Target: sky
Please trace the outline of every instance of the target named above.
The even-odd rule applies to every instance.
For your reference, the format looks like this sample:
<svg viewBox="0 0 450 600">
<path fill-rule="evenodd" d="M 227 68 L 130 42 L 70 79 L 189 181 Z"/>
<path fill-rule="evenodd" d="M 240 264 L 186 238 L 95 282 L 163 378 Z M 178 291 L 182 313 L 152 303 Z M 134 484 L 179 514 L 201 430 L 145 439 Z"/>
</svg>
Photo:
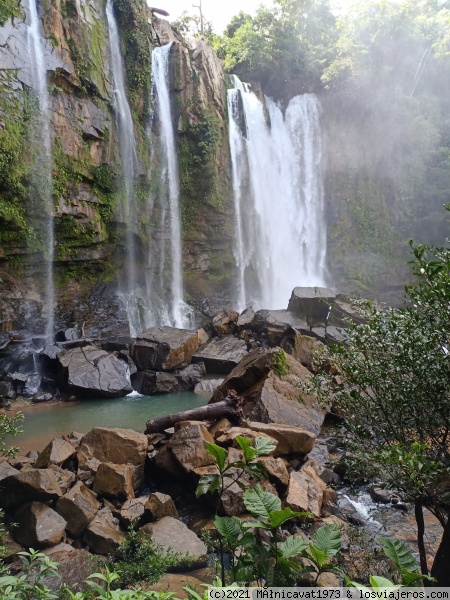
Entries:
<svg viewBox="0 0 450 600">
<path fill-rule="evenodd" d="M 205 20 L 212 22 L 215 33 L 222 33 L 234 15 L 236 15 L 242 10 L 247 13 L 254 14 L 261 3 L 268 7 L 272 4 L 272 0 L 202 0 L 202 8 Z M 186 11 L 190 14 L 199 14 L 198 9 L 192 6 L 199 4 L 199 0 L 147 0 L 150 6 L 166 10 L 169 14 L 168 20 L 174 20 L 181 15 L 182 11 Z M 339 5 L 343 8 L 350 4 L 352 0 L 335 0 L 334 4 Z"/>
</svg>

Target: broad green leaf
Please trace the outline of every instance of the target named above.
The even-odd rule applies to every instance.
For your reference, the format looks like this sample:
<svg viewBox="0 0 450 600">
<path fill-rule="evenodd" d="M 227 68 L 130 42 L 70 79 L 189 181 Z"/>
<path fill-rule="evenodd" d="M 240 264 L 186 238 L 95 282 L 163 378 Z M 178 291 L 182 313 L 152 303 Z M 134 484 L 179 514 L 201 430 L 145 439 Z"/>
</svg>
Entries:
<svg viewBox="0 0 450 600">
<path fill-rule="evenodd" d="M 216 516 L 214 523 L 217 530 L 222 536 L 228 540 L 233 544 L 237 542 L 242 532 L 241 523 L 240 519 L 234 516 L 230 517 L 224 517 Z"/>
<path fill-rule="evenodd" d="M 329 559 L 334 556 L 340 551 L 342 540 L 340 531 L 333 525 L 325 525 L 316 531 L 313 542 L 316 548 L 323 551 Z"/>
<path fill-rule="evenodd" d="M 260 485 L 256 485 L 255 487 L 244 492 L 244 504 L 248 511 L 254 515 L 269 518 L 270 512 L 281 510 L 281 500 L 275 495 L 269 492 L 264 491 Z"/>
<path fill-rule="evenodd" d="M 215 474 L 210 474 L 202 476 L 199 481 L 195 494 L 197 499 L 201 496 L 209 492 L 213 493 L 213 492 L 217 490 L 220 484 L 220 477 L 217 473 Z"/>
<path fill-rule="evenodd" d="M 302 556 L 309 558 L 318 568 L 322 567 L 326 562 L 328 558 L 326 552 L 312 545 L 310 545 L 306 551 L 302 552 Z"/>
<path fill-rule="evenodd" d="M 304 549 L 308 547 L 308 543 L 303 540 L 301 536 L 289 536 L 287 539 L 278 545 L 278 549 L 282 552 L 283 558 L 288 559 L 296 556 L 301 553 Z"/>
<path fill-rule="evenodd" d="M 227 451 L 223 448 L 215 444 L 210 443 L 206 442 L 205 446 L 207 451 L 213 456 L 220 471 L 224 470 L 225 463 L 227 456 Z"/>
<path fill-rule="evenodd" d="M 404 570 L 413 573 L 418 573 L 421 571 L 417 561 L 407 547 L 405 543 L 399 540 L 380 537 L 379 540 L 387 557 L 391 559 L 399 570 Z"/>
<path fill-rule="evenodd" d="M 412 587 L 420 582 L 424 580 L 432 582 L 437 581 L 433 578 L 420 573 L 407 571 L 402 569 L 401 576 L 402 584 L 407 587 Z"/>
<path fill-rule="evenodd" d="M 252 522 L 247 522 L 243 523 L 243 528 L 248 529 L 256 528 L 260 528 L 267 529 L 267 530 L 271 529 L 270 525 L 266 522 L 264 522 L 260 520 Z"/>
<path fill-rule="evenodd" d="M 256 449 L 252 446 L 252 442 L 248 438 L 241 436 L 237 436 L 235 439 L 238 444 L 243 452 L 245 461 L 248 462 L 254 459 L 257 455 Z"/>
<path fill-rule="evenodd" d="M 285 522 L 293 518 L 302 516 L 302 517 L 311 515 L 310 513 L 304 512 L 296 512 L 292 511 L 289 507 L 284 508 L 286 509 L 273 511 L 269 515 L 269 523 L 272 529 L 275 529 L 282 525 Z"/>
<path fill-rule="evenodd" d="M 386 578 L 379 576 L 373 576 L 371 575 L 369 579 L 370 581 L 371 586 L 376 590 L 376 589 L 385 588 L 387 587 L 397 589 L 404 586 L 394 584 L 389 580 Z"/>
<path fill-rule="evenodd" d="M 258 436 L 255 441 L 255 447 L 258 456 L 263 456 L 268 455 L 275 450 L 277 443 L 270 439 L 264 436 Z"/>
</svg>

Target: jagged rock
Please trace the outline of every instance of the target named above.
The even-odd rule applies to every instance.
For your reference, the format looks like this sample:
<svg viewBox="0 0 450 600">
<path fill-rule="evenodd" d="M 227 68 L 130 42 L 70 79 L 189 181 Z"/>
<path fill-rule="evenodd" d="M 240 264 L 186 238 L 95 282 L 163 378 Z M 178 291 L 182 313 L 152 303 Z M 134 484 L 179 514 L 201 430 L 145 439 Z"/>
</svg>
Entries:
<svg viewBox="0 0 450 600">
<path fill-rule="evenodd" d="M 280 458 L 275 458 L 270 456 L 268 457 L 261 457 L 257 460 L 266 468 L 269 477 L 269 481 L 282 488 L 288 487 L 289 481 L 289 473 L 286 466 L 284 460 Z"/>
<path fill-rule="evenodd" d="M 11 382 L 7 381 L 0 381 L 0 399 L 13 400 L 16 398 L 16 393 L 14 387 Z"/>
<path fill-rule="evenodd" d="M 146 496 L 144 497 L 136 498 L 128 500 L 125 502 L 120 510 L 120 514 L 119 519 L 121 524 L 124 529 L 128 529 L 132 523 L 136 523 L 138 527 L 142 525 L 145 519 L 144 520 L 145 508 L 146 503 L 150 497 Z"/>
<path fill-rule="evenodd" d="M 51 469 L 55 474 L 59 486 L 63 495 L 66 493 L 74 483 L 76 477 L 74 473 L 70 470 L 64 469 L 56 465 L 50 465 L 49 469 Z"/>
<path fill-rule="evenodd" d="M 233 427 L 232 423 L 226 418 L 222 418 L 211 426 L 209 430 L 212 436 L 216 438 L 219 437 L 228 431 Z"/>
<path fill-rule="evenodd" d="M 56 476 L 53 470 L 49 469 L 27 469 L 6 477 L 1 481 L 0 488 L 0 506 L 6 509 L 32 501 L 42 501 L 42 502 L 54 500 L 61 496 L 62 492 L 58 484 Z"/>
<path fill-rule="evenodd" d="M 47 345 L 39 352 L 39 356 L 45 358 L 49 361 L 55 361 L 59 355 L 65 350 L 59 346 L 53 345 Z"/>
<path fill-rule="evenodd" d="M 211 379 L 204 379 L 195 385 L 194 390 L 195 393 L 200 394 L 210 395 L 223 383 L 224 379 L 222 378 L 215 378 Z"/>
<path fill-rule="evenodd" d="M 184 369 L 176 371 L 172 373 L 162 372 L 155 372 L 146 370 L 137 372 L 131 376 L 131 381 L 133 388 L 140 393 L 146 395 L 186 391 L 192 389 L 205 375 L 205 368 L 203 362 L 195 365 L 189 365 Z"/>
<path fill-rule="evenodd" d="M 325 326 L 330 311 L 330 307 L 336 298 L 336 291 L 330 288 L 312 287 L 296 287 L 293 291 L 289 302 L 288 309 L 290 311 L 300 318 L 305 319 L 310 327 Z"/>
<path fill-rule="evenodd" d="M 58 544 L 64 537 L 65 533 L 66 521 L 56 512 L 46 505 L 40 502 L 35 501 L 26 504 L 17 511 L 14 516 L 17 526 L 13 531 L 15 541 L 27 547 L 31 547 L 38 549 L 49 547 Z"/>
<path fill-rule="evenodd" d="M 202 345 L 208 342 L 210 338 L 206 331 L 202 328 L 200 328 L 197 332 L 198 337 L 199 345 Z"/>
<path fill-rule="evenodd" d="M 285 351 L 289 353 L 300 363 L 309 370 L 313 370 L 313 361 L 314 353 L 317 352 L 322 345 L 318 340 L 310 336 L 300 334 L 299 332 L 295 331 L 295 335 L 292 341 L 291 349 L 282 343 L 281 346 Z"/>
<path fill-rule="evenodd" d="M 73 488 L 58 500 L 54 509 L 68 522 L 66 528 L 69 534 L 75 538 L 81 535 L 82 533 L 91 522 L 100 508 L 100 504 L 97 500 L 95 495 L 82 481 L 78 481 Z"/>
<path fill-rule="evenodd" d="M 192 356 L 192 363 L 204 362 L 207 373 L 227 374 L 231 372 L 234 368 L 240 362 L 242 358 L 248 354 L 246 343 L 244 341 L 230 335 L 222 338 L 215 338 L 202 347 Z"/>
<path fill-rule="evenodd" d="M 6 478 L 10 476 L 15 475 L 19 473 L 19 471 L 11 465 L 6 460 L 2 460 L 1 462 L 0 460 L 0 491 L 2 491 L 2 484 L 1 482 Z"/>
<path fill-rule="evenodd" d="M 9 459 L 10 464 L 15 468 L 20 470 L 26 467 L 30 468 L 33 467 L 36 460 L 32 458 L 18 454 L 13 457 Z"/>
<path fill-rule="evenodd" d="M 369 487 L 369 493 L 372 499 L 376 502 L 387 504 L 391 503 L 391 498 L 394 493 L 392 491 L 379 486 L 373 485 Z"/>
<path fill-rule="evenodd" d="M 105 462 L 117 464 L 129 464 L 135 467 L 134 478 L 133 476 L 135 490 L 140 485 L 143 475 L 143 468 L 145 460 L 148 443 L 145 435 L 129 429 L 111 428 L 106 428 L 98 427 L 93 429 L 81 439 L 80 446 L 77 455 L 80 470 L 89 470 L 95 473 L 100 463 Z"/>
<path fill-rule="evenodd" d="M 255 312 L 252 307 L 248 307 L 250 308 L 245 309 L 239 316 L 237 323 L 238 328 L 242 329 L 250 327 L 252 323 L 255 316 Z"/>
<path fill-rule="evenodd" d="M 235 332 L 237 322 L 239 317 L 239 313 L 229 309 L 220 312 L 215 315 L 212 320 L 212 326 L 215 333 L 219 336 L 223 336 L 231 334 Z"/>
<path fill-rule="evenodd" d="M 139 370 L 151 370 L 155 371 L 166 370 L 171 370 L 186 364 L 190 363 L 192 356 L 198 347 L 198 336 L 196 331 L 175 328 L 164 326 L 149 329 L 141 333 L 131 347 L 131 356 Z"/>
<path fill-rule="evenodd" d="M 226 480 L 226 489 L 221 497 L 221 504 L 223 510 L 227 516 L 237 516 L 246 512 L 243 496 L 245 490 L 252 487 L 252 483 L 248 475 L 244 473 L 239 479 L 239 485 L 236 481 L 230 485 L 229 484 L 231 480 Z M 241 469 L 231 468 L 228 472 L 230 477 L 234 478 L 241 473 Z"/>
<path fill-rule="evenodd" d="M 118 519 L 113 516 L 111 510 L 106 507 L 100 510 L 85 530 L 83 537 L 84 541 L 89 547 L 92 552 L 103 555 L 111 554 L 125 539 L 126 535 L 120 530 Z"/>
<path fill-rule="evenodd" d="M 69 328 L 67 329 L 58 331 L 55 335 L 55 342 L 61 342 L 68 341 L 77 340 L 79 339 L 79 335 L 76 329 L 74 328 Z"/>
<path fill-rule="evenodd" d="M 132 391 L 128 366 L 125 362 L 106 352 L 93 346 L 87 346 L 80 348 L 74 348 L 58 355 L 58 360 L 61 371 L 61 381 L 64 388 L 70 391 L 81 392 L 92 396 L 115 397 L 123 396 Z"/>
<path fill-rule="evenodd" d="M 97 568 L 96 561 L 86 549 L 77 549 L 65 543 L 61 543 L 53 547 L 44 550 L 42 552 L 58 563 L 58 578 L 52 577 L 44 578 L 42 583 L 48 586 L 49 589 L 57 593 L 63 583 L 66 585 L 74 592 L 80 592 L 86 588 L 84 582 Z"/>
<path fill-rule="evenodd" d="M 311 512 L 315 517 L 320 518 L 323 499 L 323 495 L 326 485 L 319 477 L 311 466 L 307 466 L 298 471 L 291 471 L 286 501 L 286 506 L 295 511 L 306 511 Z"/>
<path fill-rule="evenodd" d="M 229 429 L 220 436 L 216 438 L 217 444 L 224 446 L 228 446 L 234 444 L 235 448 L 239 448 L 236 438 L 239 436 L 245 437 L 254 442 L 259 435 L 258 433 L 253 431 L 249 428 L 239 427 L 232 427 Z M 276 444 L 277 440 L 269 435 L 265 435 L 265 437 L 269 438 Z"/>
<path fill-rule="evenodd" d="M 151 518 L 148 520 L 158 520 L 165 517 L 172 517 L 178 519 L 178 512 L 172 499 L 169 495 L 158 492 L 155 492 L 148 498 L 145 504 L 145 513 Z"/>
<path fill-rule="evenodd" d="M 185 422 L 180 422 L 176 424 L 176 430 L 168 445 L 174 457 L 185 471 L 189 473 L 194 468 L 210 465 L 214 463 L 214 458 L 205 450 L 205 442 L 214 443 L 214 439 L 208 431 L 202 422 L 187 421 Z"/>
<path fill-rule="evenodd" d="M 163 550 L 167 552 L 171 550 L 186 556 L 190 559 L 188 563 L 181 559 L 177 565 L 176 570 L 184 570 L 187 565 L 190 569 L 199 568 L 207 565 L 208 559 L 206 546 L 198 537 L 195 533 L 188 529 L 186 525 L 173 517 L 167 516 L 156 522 L 145 525 L 139 530 L 148 535 L 157 544 L 162 546 Z"/>
<path fill-rule="evenodd" d="M 275 455 L 302 454 L 307 454 L 313 449 L 316 439 L 316 435 L 298 426 L 275 423 L 262 423 L 252 421 L 247 422 L 248 428 L 260 435 L 274 438 L 277 442 L 277 446 L 275 451 Z"/>
<path fill-rule="evenodd" d="M 93 486 L 93 490 L 96 494 L 110 498 L 116 498 L 123 501 L 134 498 L 133 479 L 133 470 L 131 465 L 127 465 L 108 463 L 101 463 L 97 470 Z"/>
<path fill-rule="evenodd" d="M 243 412 L 248 419 L 265 423 L 279 423 L 299 426 L 315 434 L 319 432 L 325 416 L 325 411 L 315 399 L 302 392 L 300 388 L 303 381 L 309 379 L 309 371 L 289 355 L 285 355 L 287 372 L 280 377 L 273 369 L 274 363 L 280 350 L 276 349 L 267 350 L 259 348 L 248 354 L 241 362 L 228 376 L 223 383 L 213 394 L 210 403 L 223 400 L 231 388 L 243 396 L 244 401 Z"/>
<path fill-rule="evenodd" d="M 72 432 L 69 434 L 61 437 L 70 443 L 74 448 L 78 449 L 80 445 L 81 441 L 85 434 L 78 432 Z"/>
<path fill-rule="evenodd" d="M 334 483 L 339 483 L 340 477 L 330 469 L 319 463 L 313 460 L 308 457 L 308 461 L 304 464 L 311 466 L 319 477 L 327 484 Z"/>
<path fill-rule="evenodd" d="M 175 458 L 170 448 L 166 445 L 157 450 L 155 455 L 150 459 L 150 469 L 154 468 L 166 477 L 170 476 L 175 479 L 182 479 L 186 474 L 179 462 Z"/>
<path fill-rule="evenodd" d="M 58 466 L 62 466 L 67 461 L 76 454 L 76 449 L 69 442 L 59 438 L 55 438 L 44 449 L 39 456 L 35 464 L 35 468 L 46 468 L 53 464 Z"/>
</svg>

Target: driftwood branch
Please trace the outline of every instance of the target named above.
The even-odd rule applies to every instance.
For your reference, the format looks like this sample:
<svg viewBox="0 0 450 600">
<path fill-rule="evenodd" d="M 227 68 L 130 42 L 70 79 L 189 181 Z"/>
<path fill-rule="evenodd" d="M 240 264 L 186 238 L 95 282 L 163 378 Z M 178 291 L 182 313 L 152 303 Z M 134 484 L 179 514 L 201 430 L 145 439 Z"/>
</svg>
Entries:
<svg viewBox="0 0 450 600">
<path fill-rule="evenodd" d="M 150 420 L 146 422 L 146 429 L 145 433 L 149 434 L 161 432 L 175 425 L 178 421 L 193 420 L 197 421 L 208 420 L 214 420 L 226 417 L 232 420 L 238 420 L 244 416 L 241 409 L 242 403 L 242 398 L 233 390 L 229 390 L 226 398 L 222 401 L 216 403 L 166 416 L 156 419 Z"/>
</svg>

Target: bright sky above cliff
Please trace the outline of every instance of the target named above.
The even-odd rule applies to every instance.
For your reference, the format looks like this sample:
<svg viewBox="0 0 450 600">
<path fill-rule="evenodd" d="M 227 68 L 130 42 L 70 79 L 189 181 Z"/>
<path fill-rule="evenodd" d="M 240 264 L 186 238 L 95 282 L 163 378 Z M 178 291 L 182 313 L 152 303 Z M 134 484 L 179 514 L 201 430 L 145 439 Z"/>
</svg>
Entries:
<svg viewBox="0 0 450 600">
<path fill-rule="evenodd" d="M 223 31 L 233 16 L 238 14 L 242 9 L 247 13 L 254 14 L 261 3 L 268 7 L 272 4 L 272 0 L 202 0 L 202 7 L 205 20 L 213 23 L 214 32 L 223 33 Z M 194 8 L 193 5 L 199 5 L 199 0 L 148 0 L 149 5 L 166 10 L 171 15 L 167 18 L 171 21 L 179 17 L 184 10 L 191 14 L 198 14 L 198 8 Z M 336 7 L 339 12 L 352 4 L 352 0 L 335 0 L 331 3 Z"/>
</svg>

